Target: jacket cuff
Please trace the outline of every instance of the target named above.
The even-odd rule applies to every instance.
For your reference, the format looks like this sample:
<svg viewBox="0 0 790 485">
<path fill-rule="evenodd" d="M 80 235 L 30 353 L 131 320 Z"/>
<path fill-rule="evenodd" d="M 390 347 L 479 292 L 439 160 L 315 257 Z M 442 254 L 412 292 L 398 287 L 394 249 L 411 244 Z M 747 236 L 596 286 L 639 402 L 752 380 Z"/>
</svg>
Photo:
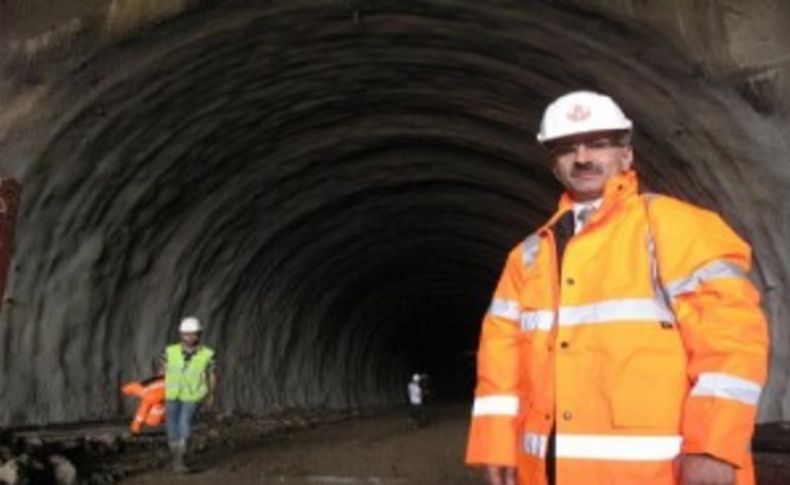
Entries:
<svg viewBox="0 0 790 485">
<path fill-rule="evenodd" d="M 687 454 L 707 454 L 740 468 L 748 465 L 750 459 L 751 441 L 753 435 L 756 410 L 754 406 L 730 400 L 711 397 L 697 397 L 691 396 L 687 402 L 683 422 L 683 440 L 682 453 Z"/>
<path fill-rule="evenodd" d="M 518 435 L 515 417 L 501 416 L 476 416 L 472 419 L 466 457 L 466 463 L 470 465 L 487 465 L 516 466 L 518 453 Z"/>
</svg>

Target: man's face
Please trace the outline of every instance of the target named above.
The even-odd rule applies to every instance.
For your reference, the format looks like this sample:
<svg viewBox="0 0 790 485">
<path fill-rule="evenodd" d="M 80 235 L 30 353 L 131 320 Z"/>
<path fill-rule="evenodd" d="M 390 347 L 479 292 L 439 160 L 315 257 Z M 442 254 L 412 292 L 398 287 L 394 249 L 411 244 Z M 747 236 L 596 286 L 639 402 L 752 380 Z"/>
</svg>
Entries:
<svg viewBox="0 0 790 485">
<path fill-rule="evenodd" d="M 199 340 L 199 333 L 181 333 L 181 339 L 184 345 L 191 347 L 195 346 Z"/>
<path fill-rule="evenodd" d="M 577 201 L 586 201 L 598 199 L 603 196 L 606 183 L 609 179 L 629 169 L 633 160 L 633 151 L 630 145 L 618 143 L 619 134 L 613 133 L 593 133 L 564 138 L 553 142 L 549 147 L 553 164 L 553 171 L 555 175 Z"/>
</svg>

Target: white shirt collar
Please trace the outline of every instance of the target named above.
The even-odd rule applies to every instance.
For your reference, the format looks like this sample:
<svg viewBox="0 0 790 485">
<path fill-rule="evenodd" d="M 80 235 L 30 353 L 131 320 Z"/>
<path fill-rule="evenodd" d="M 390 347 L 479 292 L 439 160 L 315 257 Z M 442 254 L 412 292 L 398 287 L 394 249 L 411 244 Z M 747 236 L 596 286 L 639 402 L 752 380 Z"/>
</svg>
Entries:
<svg viewBox="0 0 790 485">
<path fill-rule="evenodd" d="M 594 210 L 598 210 L 603 202 L 603 198 L 599 198 L 592 201 L 580 202 L 575 202 L 573 205 L 573 209 L 576 214 L 583 209 L 590 207 Z"/>
<path fill-rule="evenodd" d="M 588 209 L 592 209 L 593 212 L 597 211 L 601 206 L 603 202 L 603 197 L 595 200 L 591 201 L 582 202 L 573 204 L 574 218 L 574 232 L 577 233 L 582 229 L 582 225 L 579 219 L 579 213 L 583 210 Z"/>
</svg>

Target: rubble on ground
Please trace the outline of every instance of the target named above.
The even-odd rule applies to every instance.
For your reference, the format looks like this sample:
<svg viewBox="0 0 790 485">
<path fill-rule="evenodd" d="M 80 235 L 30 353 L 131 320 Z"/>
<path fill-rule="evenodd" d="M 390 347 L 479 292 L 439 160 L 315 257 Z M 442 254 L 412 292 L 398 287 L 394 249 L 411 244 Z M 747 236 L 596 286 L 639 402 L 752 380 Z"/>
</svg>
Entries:
<svg viewBox="0 0 790 485">
<path fill-rule="evenodd" d="M 164 427 L 149 428 L 134 437 L 124 423 L 58 426 L 30 429 L 7 430 L 0 435 L 0 484 L 13 485 L 104 485 L 114 483 L 127 476 L 167 465 L 168 459 Z M 275 435 L 358 417 L 361 413 L 352 411 L 312 410 L 308 411 L 284 411 L 264 416 L 217 414 L 203 415 L 197 424 L 191 445 L 191 453 L 198 456 L 210 449 L 233 449 L 251 447 Z"/>
</svg>

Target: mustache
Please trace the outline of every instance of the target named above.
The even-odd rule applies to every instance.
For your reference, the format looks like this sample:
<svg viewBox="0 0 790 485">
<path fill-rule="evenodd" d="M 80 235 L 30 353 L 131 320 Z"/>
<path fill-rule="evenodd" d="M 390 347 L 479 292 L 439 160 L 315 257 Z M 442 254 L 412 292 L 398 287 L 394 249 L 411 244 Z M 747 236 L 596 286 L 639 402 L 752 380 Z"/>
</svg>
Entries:
<svg viewBox="0 0 790 485">
<path fill-rule="evenodd" d="M 589 161 L 587 162 L 577 162 L 573 164 L 572 170 L 572 174 L 602 174 L 602 169 L 597 165 L 593 162 Z"/>
</svg>

